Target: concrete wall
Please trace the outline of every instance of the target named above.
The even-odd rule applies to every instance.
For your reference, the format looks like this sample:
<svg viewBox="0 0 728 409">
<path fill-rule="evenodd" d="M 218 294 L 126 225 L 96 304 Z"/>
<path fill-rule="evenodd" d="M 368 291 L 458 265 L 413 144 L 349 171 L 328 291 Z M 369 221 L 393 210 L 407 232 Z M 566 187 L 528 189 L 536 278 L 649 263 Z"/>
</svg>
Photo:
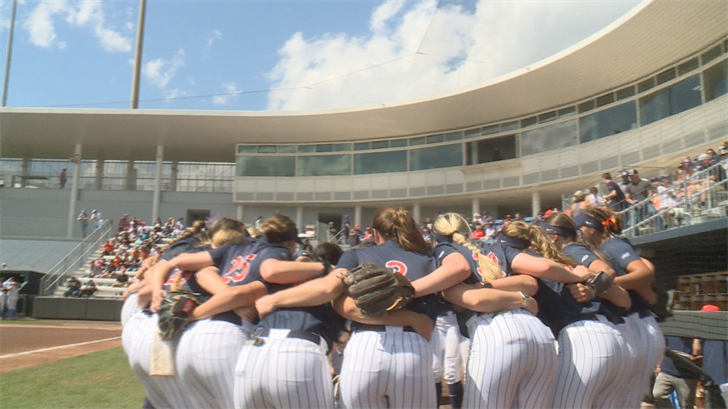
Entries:
<svg viewBox="0 0 728 409">
<path fill-rule="evenodd" d="M 33 302 L 33 318 L 46 319 L 70 319 L 87 320 L 110 321 L 119 321 L 122 307 L 124 302 L 120 300 L 106 300 L 100 299 L 78 298 L 34 297 Z"/>
</svg>

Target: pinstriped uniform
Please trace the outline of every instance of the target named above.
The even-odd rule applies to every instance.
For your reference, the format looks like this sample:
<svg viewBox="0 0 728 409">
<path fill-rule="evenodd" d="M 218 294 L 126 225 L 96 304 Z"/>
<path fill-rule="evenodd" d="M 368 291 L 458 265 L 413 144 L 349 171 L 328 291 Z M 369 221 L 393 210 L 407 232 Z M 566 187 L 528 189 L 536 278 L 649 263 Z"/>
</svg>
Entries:
<svg viewBox="0 0 728 409">
<path fill-rule="evenodd" d="M 130 318 L 141 310 L 137 302 L 138 294 L 134 293 L 129 296 L 124 302 L 121 312 L 121 322 L 123 328 Z"/>
<path fill-rule="evenodd" d="M 427 341 L 407 327 L 376 327 L 353 323 L 352 333 L 344 353 L 344 359 L 340 377 L 340 393 L 343 408 L 437 408 L 437 402 L 433 387 L 435 382 L 432 370 L 432 351 Z M 337 268 L 344 268 L 350 270 L 361 264 L 370 262 L 403 274 L 413 281 L 434 271 L 436 263 L 432 257 L 405 250 L 393 241 L 387 241 L 379 245 L 365 248 L 348 250 L 340 259 Z M 414 299 L 406 308 L 416 312 L 425 314 L 434 321 L 437 315 L 435 295 Z"/>
<path fill-rule="evenodd" d="M 436 382 L 443 380 L 448 384 L 453 384 L 461 381 L 460 335 L 456 316 L 451 307 L 446 313 L 438 315 L 430 342 L 430 345 L 433 351 L 433 372 Z"/>
</svg>

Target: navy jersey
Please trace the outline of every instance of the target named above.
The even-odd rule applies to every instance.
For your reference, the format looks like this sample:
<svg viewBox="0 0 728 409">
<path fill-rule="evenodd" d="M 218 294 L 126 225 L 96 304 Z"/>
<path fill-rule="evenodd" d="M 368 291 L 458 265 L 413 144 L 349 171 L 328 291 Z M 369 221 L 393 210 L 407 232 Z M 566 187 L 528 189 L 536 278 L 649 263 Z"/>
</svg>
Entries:
<svg viewBox="0 0 728 409">
<path fill-rule="evenodd" d="M 191 236 L 173 243 L 161 256 L 161 260 L 169 261 L 175 257 L 190 250 L 200 243 L 201 239 L 195 236 Z"/>
<path fill-rule="evenodd" d="M 200 294 L 198 298 L 199 302 L 205 302 L 212 296 L 199 286 L 193 271 L 182 270 L 175 267 L 170 274 L 166 281 L 163 285 L 163 289 L 167 292 L 169 292 L 173 283 L 179 279 L 177 283 L 181 289 Z M 199 247 L 191 247 L 187 251 L 177 254 L 192 253 L 197 253 L 210 250 L 210 246 L 203 246 Z"/>
<path fill-rule="evenodd" d="M 343 329 L 345 320 L 335 312 L 329 303 L 318 306 L 312 307 L 292 308 L 276 310 L 264 318 L 257 324 L 256 328 L 269 329 L 288 329 L 294 331 L 304 331 L 314 333 L 325 339 L 330 348 Z M 274 258 L 284 261 L 289 261 L 293 258 L 290 250 L 283 246 L 271 243 L 264 237 L 255 244 L 261 250 L 256 250 L 261 257 L 256 259 L 259 263 L 270 258 Z M 270 294 L 295 286 L 295 284 L 284 285 L 268 283 L 264 281 Z"/>
<path fill-rule="evenodd" d="M 634 261 L 641 260 L 641 258 L 627 241 L 619 238 L 611 238 L 603 243 L 599 250 L 605 257 L 611 266 L 616 272 L 618 276 L 623 276 L 627 274 L 627 266 Z M 649 306 L 646 301 L 641 298 L 635 290 L 628 290 L 632 303 L 632 307 L 629 312 L 647 313 Z"/>
<path fill-rule="evenodd" d="M 486 256 L 499 265 L 505 277 L 512 276 L 513 272 L 511 266 L 513 261 L 522 251 L 522 249 L 516 248 L 501 240 L 496 240 L 493 244 L 481 243 L 480 246 L 481 254 Z"/>
<path fill-rule="evenodd" d="M 436 262 L 433 257 L 406 250 L 393 241 L 387 241 L 382 244 L 365 248 L 351 249 L 344 253 L 340 259 L 337 267 L 351 270 L 362 264 L 373 263 L 378 266 L 385 267 L 397 273 L 405 275 L 410 281 L 414 281 L 427 275 L 436 269 Z M 427 315 L 434 320 L 437 316 L 437 298 L 434 294 L 413 299 L 405 308 L 415 312 Z"/>
<path fill-rule="evenodd" d="M 433 251 L 436 258 L 438 267 L 442 265 L 442 261 L 449 255 L 453 253 L 460 253 L 466 260 L 470 266 L 471 270 L 471 274 L 464 282 L 467 284 L 474 284 L 482 281 L 482 273 L 478 264 L 477 257 L 473 251 L 464 246 L 448 242 L 438 243 Z M 469 338 L 466 322 L 476 313 L 470 310 L 465 309 L 462 311 L 457 312 L 457 320 L 460 332 L 464 337 Z"/>
</svg>

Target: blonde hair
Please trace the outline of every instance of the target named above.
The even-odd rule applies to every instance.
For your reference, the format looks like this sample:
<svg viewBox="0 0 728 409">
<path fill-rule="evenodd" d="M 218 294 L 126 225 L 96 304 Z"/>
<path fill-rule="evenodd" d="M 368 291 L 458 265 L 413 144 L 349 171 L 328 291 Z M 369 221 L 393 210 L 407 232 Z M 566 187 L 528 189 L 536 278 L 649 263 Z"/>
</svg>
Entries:
<svg viewBox="0 0 728 409">
<path fill-rule="evenodd" d="M 479 267 L 482 273 L 483 281 L 492 281 L 502 277 L 502 271 L 499 265 L 492 260 L 480 253 L 480 249 L 467 238 L 471 235 L 471 230 L 467 222 L 461 215 L 454 213 L 447 213 L 437 219 L 433 225 L 433 229 L 437 234 L 447 237 L 452 237 L 454 243 L 464 246 L 470 250 L 476 255 Z"/>
<path fill-rule="evenodd" d="M 383 239 L 393 241 L 400 245 L 403 249 L 426 255 L 430 255 L 430 248 L 425 241 L 409 211 L 401 207 L 397 208 L 389 207 L 378 211 L 374 218 L 372 226 Z"/>
<path fill-rule="evenodd" d="M 509 222 L 501 231 L 505 236 L 519 240 L 528 244 L 528 249 L 546 258 L 561 264 L 572 266 L 576 265 L 573 261 L 561 253 L 549 239 L 545 232 L 537 226 L 520 221 Z"/>
</svg>

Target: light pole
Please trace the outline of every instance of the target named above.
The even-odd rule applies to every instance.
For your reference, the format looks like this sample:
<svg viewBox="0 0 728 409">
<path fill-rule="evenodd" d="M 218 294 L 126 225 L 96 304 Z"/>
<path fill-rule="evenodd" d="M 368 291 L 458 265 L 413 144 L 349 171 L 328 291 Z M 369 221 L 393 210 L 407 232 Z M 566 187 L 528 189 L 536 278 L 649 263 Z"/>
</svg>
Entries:
<svg viewBox="0 0 728 409">
<path fill-rule="evenodd" d="M 131 103 L 130 109 L 137 109 L 139 100 L 139 86 L 141 70 L 143 43 L 145 20 L 146 4 L 146 0 L 140 0 L 139 16 L 136 43 L 133 78 L 132 84 Z"/>
<path fill-rule="evenodd" d="M 8 89 L 10 67 L 10 63 L 12 58 L 12 49 L 16 16 L 17 0 L 13 0 L 11 15 L 9 35 L 5 69 L 4 82 L 3 88 L 2 101 L 0 106 L 5 107 L 6 105 Z"/>
</svg>

